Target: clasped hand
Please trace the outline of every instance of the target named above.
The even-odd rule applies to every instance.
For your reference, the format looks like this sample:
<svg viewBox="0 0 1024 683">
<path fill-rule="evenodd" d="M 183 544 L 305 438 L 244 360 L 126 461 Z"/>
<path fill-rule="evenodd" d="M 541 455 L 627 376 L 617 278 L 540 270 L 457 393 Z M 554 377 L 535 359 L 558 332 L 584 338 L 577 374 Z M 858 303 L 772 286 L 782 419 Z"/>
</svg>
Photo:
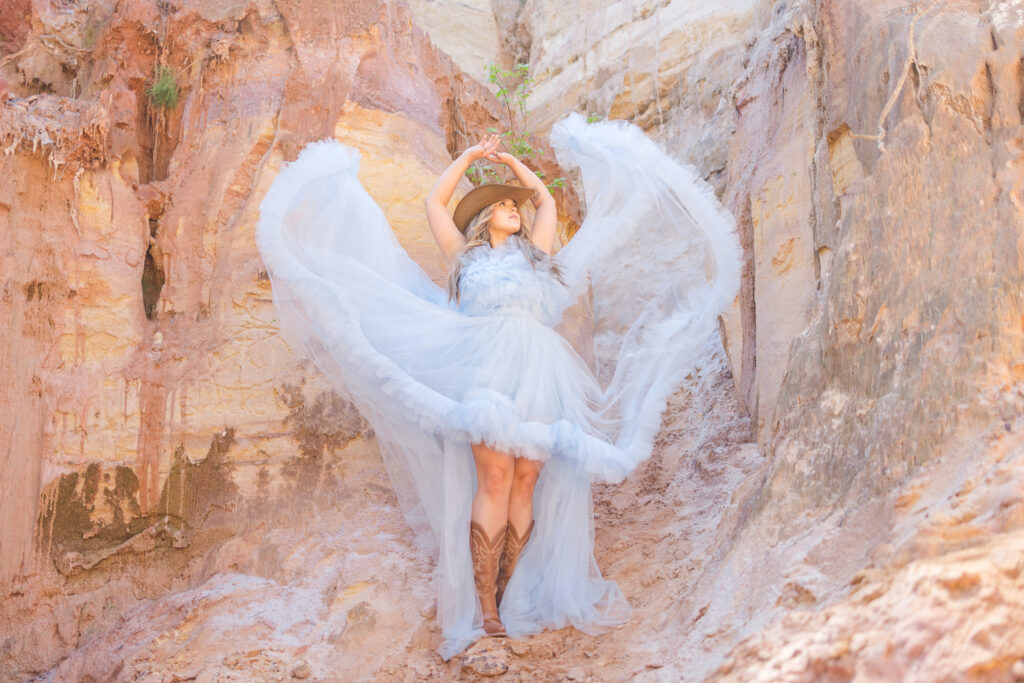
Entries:
<svg viewBox="0 0 1024 683">
<path fill-rule="evenodd" d="M 492 161 L 510 166 L 513 162 L 517 161 L 513 155 L 503 152 L 498 151 L 498 147 L 500 143 L 500 137 L 497 135 L 483 136 L 478 144 L 470 147 L 465 151 L 471 162 L 482 158 L 486 158 Z"/>
</svg>

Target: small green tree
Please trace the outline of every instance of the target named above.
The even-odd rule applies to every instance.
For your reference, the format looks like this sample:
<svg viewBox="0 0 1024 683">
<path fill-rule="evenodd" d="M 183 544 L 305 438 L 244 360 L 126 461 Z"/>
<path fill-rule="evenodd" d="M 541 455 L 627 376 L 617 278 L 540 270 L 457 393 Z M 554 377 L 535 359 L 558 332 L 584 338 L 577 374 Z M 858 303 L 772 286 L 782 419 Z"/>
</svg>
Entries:
<svg viewBox="0 0 1024 683">
<path fill-rule="evenodd" d="M 172 109 L 177 105 L 179 97 L 179 88 L 176 81 L 176 74 L 170 66 L 158 66 L 155 70 L 153 81 L 147 89 L 146 94 L 155 105 L 168 109 Z"/>
<path fill-rule="evenodd" d="M 485 68 L 488 80 L 497 86 L 496 96 L 503 104 L 508 116 L 508 129 L 500 132 L 497 128 L 489 128 L 487 132 L 491 134 L 498 134 L 503 138 L 510 153 L 520 159 L 533 160 L 543 155 L 543 149 L 532 144 L 531 135 L 527 129 L 528 100 L 531 93 L 530 87 L 536 81 L 529 77 L 529 65 L 524 63 L 518 63 L 509 71 L 494 63 L 490 63 Z M 502 176 L 492 165 L 479 160 L 465 172 L 471 181 L 478 184 L 486 181 L 501 182 Z M 546 181 L 544 172 L 534 171 L 545 182 L 549 190 L 565 186 L 565 179 L 561 177 Z"/>
</svg>

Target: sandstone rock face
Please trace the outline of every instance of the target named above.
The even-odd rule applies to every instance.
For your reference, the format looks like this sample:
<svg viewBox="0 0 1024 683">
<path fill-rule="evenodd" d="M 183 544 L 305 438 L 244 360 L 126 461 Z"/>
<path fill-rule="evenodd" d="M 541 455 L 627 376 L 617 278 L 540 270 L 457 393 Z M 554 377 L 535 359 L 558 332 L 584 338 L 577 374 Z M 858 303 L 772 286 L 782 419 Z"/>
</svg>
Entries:
<svg viewBox="0 0 1024 683">
<path fill-rule="evenodd" d="M 537 128 L 579 103 L 603 116 L 630 118 L 701 169 L 739 220 L 747 260 L 740 297 L 721 327 L 739 397 L 752 419 L 752 432 L 766 458 L 762 484 L 751 478 L 734 496 L 735 526 L 722 522 L 715 560 L 688 586 L 674 622 L 680 677 L 710 675 L 739 639 L 788 613 L 834 603 L 825 617 L 796 617 L 745 646 L 726 667 L 744 681 L 763 669 L 764 680 L 878 675 L 886 666 L 922 681 L 950 670 L 1007 677 L 1022 653 L 1009 639 L 989 638 L 969 656 L 953 644 L 982 602 L 946 600 L 926 582 L 914 587 L 914 601 L 940 600 L 950 628 L 914 636 L 915 623 L 895 594 L 861 613 L 858 571 L 871 567 L 870 595 L 907 590 L 908 570 L 938 576 L 969 560 L 954 553 L 992 533 L 1004 535 L 972 555 L 970 575 L 1000 577 L 1006 556 L 1014 557 L 1019 489 L 1004 491 L 1018 462 L 1024 400 L 1020 362 L 1024 355 L 1024 251 L 1019 60 L 1022 16 L 1002 3 L 971 9 L 926 3 L 912 9 L 874 1 L 838 1 L 810 3 L 729 5 L 713 10 L 682 10 L 679 3 L 594 3 L 578 23 L 539 2 L 527 2 L 518 20 L 538 79 Z M 878 626 L 847 651 L 815 635 L 827 618 L 847 624 L 829 632 L 841 641 L 872 620 L 903 633 L 893 641 Z M 672 69 L 684 49 L 700 67 L 677 79 L 655 75 Z M 709 107 L 690 79 L 721 93 L 722 107 Z M 687 32 L 700 38 L 681 47 L 662 37 Z M 942 652 L 918 663 L 925 642 Z M 969 512 L 957 511 L 970 490 L 977 493 Z M 1000 593 L 1007 606 L 1017 604 L 1014 593 Z"/>
<path fill-rule="evenodd" d="M 489 93 L 432 46 L 401 4 L 368 2 L 355 5 L 187 2 L 174 4 L 145 2 L 32 4 L 30 23 L 0 15 L 4 35 L 21 36 L 23 49 L 4 58 L 2 68 L 12 96 L 0 109 L 1 158 L 0 222 L 4 331 L 0 428 L 6 444 L 0 464 L 2 535 L 0 549 L 2 677 L 40 673 L 106 627 L 135 599 L 193 586 L 231 565 L 276 572 L 275 563 L 212 552 L 230 538 L 258 555 L 258 528 L 309 513 L 309 500 L 335 501 L 347 474 L 335 469 L 376 452 L 365 422 L 278 336 L 269 283 L 252 239 L 259 203 L 280 164 L 309 140 L 333 135 L 365 152 L 361 177 L 411 252 L 439 279 L 443 274 L 422 218 L 422 199 L 456 147 L 495 122 L 495 104 Z M 147 96 L 157 64 L 176 68 L 180 103 L 165 110 Z M 383 492 L 388 482 L 377 460 L 371 481 Z"/>
<path fill-rule="evenodd" d="M 1023 15 L 1009 3 L 903 5 L 867 0 L 778 3 L 744 0 L 708 5 L 661 0 L 558 2 L 269 2 L 103 2 L 11 2 L 0 8 L 0 220 L 3 333 L 0 405 L 0 671 L 4 678 L 206 680 L 450 679 L 494 666 L 522 679 L 749 680 L 1010 680 L 1024 676 L 1020 580 L 1024 518 L 1024 140 Z M 405 527 L 366 423 L 280 337 L 253 234 L 258 204 L 278 168 L 310 140 L 332 135 L 362 150 L 361 178 L 411 253 L 437 279 L 444 271 L 421 218 L 421 199 L 453 153 L 502 117 L 479 72 L 488 63 L 528 62 L 536 82 L 529 125 L 539 138 L 570 109 L 633 121 L 706 176 L 738 219 L 746 260 L 742 289 L 705 361 L 670 403 L 653 457 L 625 485 L 595 490 L 597 560 L 637 610 L 629 625 L 598 638 L 564 630 L 480 648 L 445 664 L 437 658 L 431 560 Z M 180 103 L 163 110 L 146 95 L 158 64 L 178 68 Z M 567 218 L 577 217 L 572 193 L 560 201 Z"/>
<path fill-rule="evenodd" d="M 1020 153 L 1022 122 L 1019 62 L 1022 17 L 997 3 L 971 10 L 932 3 L 913 9 L 886 9 L 869 2 L 829 2 L 775 20 L 751 52 L 751 67 L 736 86 L 740 134 L 748 117 L 758 135 L 775 142 L 756 152 L 735 145 L 731 153 L 729 201 L 745 219 L 752 264 L 753 310 L 734 315 L 733 368 L 742 367 L 740 388 L 752 413 L 769 464 L 764 487 L 751 498 L 752 522 L 733 550 L 732 572 L 743 573 L 742 555 L 763 546 L 786 547 L 785 553 L 772 553 L 777 586 L 813 606 L 832 603 L 822 614 L 793 614 L 734 653 L 726 669 L 740 681 L 757 669 L 766 680 L 782 675 L 792 680 L 841 680 L 851 676 L 926 679 L 947 675 L 1012 678 L 1024 649 L 989 633 L 1013 632 L 1014 624 L 998 625 L 999 613 L 1020 603 L 1013 591 L 959 589 L 956 577 L 997 587 L 1008 557 L 1017 557 L 1021 489 L 1009 481 L 1020 475 L 1024 340 L 1024 242 Z M 780 205 L 806 221 L 789 252 L 790 272 L 759 272 L 758 243 L 785 246 L 786 226 L 758 225 L 754 199 L 759 168 L 777 164 L 792 123 L 801 119 L 799 155 L 787 163 L 807 176 L 788 184 Z M 764 354 L 762 322 L 787 324 L 786 310 L 796 334 L 784 354 Z M 761 297 L 764 282 L 786 296 L 773 305 Z M 793 270 L 811 287 L 789 289 Z M 991 610 L 993 623 L 975 623 L 973 615 Z M 924 628 L 929 614 L 943 626 Z M 757 370 L 742 363 L 753 354 Z M 746 597 L 736 607 L 753 609 Z"/>
<path fill-rule="evenodd" d="M 641 126 L 677 156 L 707 170 L 713 181 L 724 167 L 729 133 L 734 120 L 728 89 L 741 69 L 744 41 L 749 38 L 756 3 L 749 0 L 731 0 L 720 3 L 691 3 L 648 0 L 637 2 L 593 0 L 576 3 L 576 11 L 567 11 L 564 3 L 551 0 L 526 0 L 519 12 L 514 36 L 520 56 L 531 64 L 531 76 L 536 79 L 531 125 L 538 133 L 545 133 L 556 120 L 573 110 L 615 119 L 628 119 Z"/>
<path fill-rule="evenodd" d="M 487 64 L 496 63 L 501 53 L 501 43 L 498 31 L 509 31 L 512 27 L 499 25 L 491 0 L 410 0 L 409 6 L 416 24 L 424 30 L 438 48 L 451 57 L 462 71 L 474 78 L 483 80 Z"/>
<path fill-rule="evenodd" d="M 793 35 L 795 60 L 786 68 L 804 68 L 818 105 L 818 126 L 806 205 L 816 220 L 813 241 L 803 253 L 820 286 L 810 325 L 795 343 L 774 412 L 762 416 L 769 433 L 765 438 L 775 462 L 770 496 L 780 489 L 803 491 L 796 505 L 828 508 L 845 499 L 889 491 L 918 466 L 939 456 L 965 434 L 1010 426 L 1022 405 L 1013 388 L 1024 378 L 1024 301 L 1020 296 L 1024 272 L 1024 216 L 1019 198 L 1024 190 L 1024 167 L 1019 152 L 1021 125 L 1019 65 L 1021 18 L 1005 14 L 997 4 L 973 16 L 937 6 L 925 12 L 865 17 L 865 7 L 857 3 L 825 5 Z M 806 396 L 820 396 L 821 410 L 807 411 Z M 905 81 L 898 80 L 911 51 L 916 55 Z M 882 129 L 879 143 L 858 136 Z M 883 110 L 890 93 L 899 85 L 891 111 Z M 856 93 L 878 92 L 871 105 Z M 882 30 L 901 39 L 880 39 Z"/>
</svg>

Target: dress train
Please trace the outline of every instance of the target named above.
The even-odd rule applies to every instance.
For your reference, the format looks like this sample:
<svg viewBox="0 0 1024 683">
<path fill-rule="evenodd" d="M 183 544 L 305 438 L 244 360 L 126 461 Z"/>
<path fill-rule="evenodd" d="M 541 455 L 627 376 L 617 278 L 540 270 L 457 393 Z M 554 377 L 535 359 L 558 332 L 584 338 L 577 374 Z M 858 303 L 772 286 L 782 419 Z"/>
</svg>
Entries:
<svg viewBox="0 0 1024 683">
<path fill-rule="evenodd" d="M 484 442 L 505 451 L 545 462 L 534 495 L 535 527 L 503 596 L 500 615 L 511 637 L 571 625 L 592 634 L 624 622 L 631 610 L 614 582 L 603 579 L 593 557 L 592 479 L 619 482 L 650 454 L 666 401 L 689 371 L 739 287 L 740 251 L 733 220 L 693 170 L 672 160 L 633 125 L 623 122 L 586 123 L 576 114 L 555 125 L 550 137 L 563 167 L 578 167 L 588 210 L 579 232 L 554 258 L 563 268 L 567 287 L 524 262 L 512 238 L 502 247 L 473 249 L 463 267 L 475 283 L 456 307 L 400 246 L 382 213 L 357 180 L 358 152 L 331 139 L 308 144 L 295 161 L 284 165 L 260 206 L 257 242 L 271 277 L 281 331 L 295 351 L 310 355 L 334 386 L 354 402 L 373 427 L 405 515 L 438 561 L 438 619 L 444 639 L 439 651 L 447 659 L 484 634 L 469 550 L 470 505 L 477 486 L 470 444 Z M 552 328 L 568 307 L 593 290 L 595 376 L 569 342 Z"/>
</svg>

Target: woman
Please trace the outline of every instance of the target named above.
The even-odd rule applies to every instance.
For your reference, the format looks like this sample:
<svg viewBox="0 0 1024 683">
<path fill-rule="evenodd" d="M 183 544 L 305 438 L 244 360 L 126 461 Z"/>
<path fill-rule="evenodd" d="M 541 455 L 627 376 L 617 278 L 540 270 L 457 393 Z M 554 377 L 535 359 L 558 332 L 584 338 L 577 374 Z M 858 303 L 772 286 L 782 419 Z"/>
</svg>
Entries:
<svg viewBox="0 0 1024 683">
<path fill-rule="evenodd" d="M 545 261 L 552 248 L 557 225 L 557 214 L 554 199 L 540 179 L 514 156 L 498 151 L 499 137 L 494 135 L 469 148 L 445 170 L 426 199 L 426 211 L 430 230 L 447 259 L 456 262 L 449 278 L 449 298 L 461 304 L 463 265 L 458 259 L 472 250 L 498 248 L 515 235 L 523 241 L 517 246 L 533 265 Z M 498 611 L 502 596 L 522 551 L 533 530 L 532 500 L 543 462 L 499 451 L 480 441 L 471 445 L 476 470 L 477 490 L 471 507 L 470 545 L 475 581 L 483 616 L 483 628 L 488 635 L 505 635 Z M 525 187 L 487 184 L 466 194 L 451 217 L 446 207 L 458 183 L 473 162 L 484 158 L 507 165 Z M 524 223 L 519 204 L 532 199 L 536 212 L 532 227 Z"/>
<path fill-rule="evenodd" d="M 569 624 L 591 633 L 622 623 L 630 609 L 614 582 L 602 579 L 593 556 L 592 478 L 618 482 L 650 454 L 666 399 L 694 365 L 738 287 L 739 249 L 731 220 L 702 181 L 655 146 L 639 129 L 621 122 L 588 124 L 574 114 L 556 125 L 551 136 L 563 165 L 578 165 L 588 205 L 587 217 L 574 239 L 552 258 L 556 207 L 547 190 L 521 162 L 497 151 L 497 138 L 488 138 L 463 153 L 441 176 L 426 202 L 429 227 L 452 266 L 447 291 L 435 285 L 399 246 L 381 212 L 357 182 L 358 153 L 332 140 L 313 143 L 279 173 L 261 206 L 257 240 L 272 279 L 283 335 L 315 360 L 330 381 L 353 400 L 372 425 L 407 518 L 435 554 L 438 565 L 438 618 L 444 639 L 439 651 L 447 659 L 485 634 L 517 636 Z M 553 325 L 593 287 L 596 363 L 601 383 Z M 486 157 L 509 166 L 525 187 L 485 186 L 466 194 L 452 217 L 444 207 L 471 161 Z M 529 196 L 537 208 L 532 230 L 521 214 Z"/>
</svg>

